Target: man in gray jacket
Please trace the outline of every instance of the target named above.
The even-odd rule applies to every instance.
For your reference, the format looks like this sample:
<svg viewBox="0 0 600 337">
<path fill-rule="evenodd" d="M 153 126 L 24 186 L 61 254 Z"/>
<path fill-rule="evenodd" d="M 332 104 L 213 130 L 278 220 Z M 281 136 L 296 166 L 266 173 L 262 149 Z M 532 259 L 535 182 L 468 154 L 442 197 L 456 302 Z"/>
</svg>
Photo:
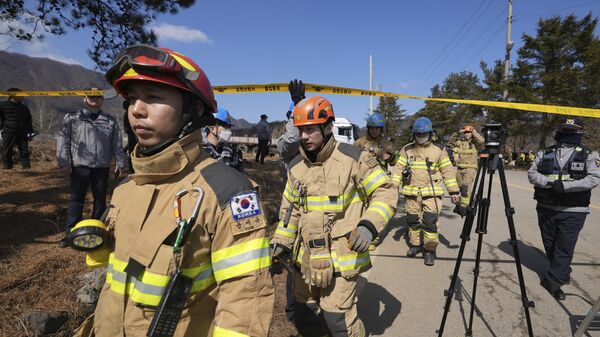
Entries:
<svg viewBox="0 0 600 337">
<path fill-rule="evenodd" d="M 528 172 L 529 181 L 533 184 L 535 189 L 534 198 L 537 202 L 538 221 L 546 254 L 549 261 L 549 268 L 546 275 L 541 281 L 541 285 L 555 298 L 559 300 L 565 300 L 565 295 L 560 286 L 570 283 L 571 264 L 578 235 L 584 224 L 587 215 L 590 211 L 589 207 L 592 189 L 600 183 L 600 158 L 598 153 L 582 145 L 583 127 L 583 122 L 581 118 L 563 118 L 557 127 L 555 136 L 556 144 L 538 152 L 536 158 Z"/>
<path fill-rule="evenodd" d="M 268 152 L 268 147 L 271 142 L 271 129 L 270 125 L 267 121 L 268 116 L 262 113 L 260 122 L 256 126 L 258 142 L 258 149 L 255 160 L 256 163 L 264 164 L 264 159 Z"/>
<path fill-rule="evenodd" d="M 106 199 L 110 166 L 112 155 L 116 158 L 115 177 L 118 177 L 126 166 L 126 157 L 122 149 L 122 140 L 117 121 L 111 116 L 101 110 L 104 100 L 103 96 L 84 96 L 85 108 L 73 112 L 67 113 L 63 119 L 57 143 L 57 156 L 58 166 L 64 171 L 70 175 L 70 197 L 66 222 L 66 237 L 59 241 L 59 246 L 64 247 L 69 245 L 68 235 L 72 227 L 82 219 L 85 196 L 89 185 L 92 189 L 93 199 L 92 219 L 100 219 L 106 208 Z"/>
</svg>

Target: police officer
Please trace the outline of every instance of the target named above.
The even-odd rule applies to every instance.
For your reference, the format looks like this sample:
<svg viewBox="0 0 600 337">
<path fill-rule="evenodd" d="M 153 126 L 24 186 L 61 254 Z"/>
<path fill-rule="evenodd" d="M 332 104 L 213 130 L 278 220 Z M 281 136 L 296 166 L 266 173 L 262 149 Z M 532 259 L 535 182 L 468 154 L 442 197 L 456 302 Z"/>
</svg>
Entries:
<svg viewBox="0 0 600 337">
<path fill-rule="evenodd" d="M 189 296 L 179 291 L 186 287 L 175 287 L 175 298 L 187 298 L 174 336 L 268 336 L 274 301 L 273 285 L 268 270 L 270 262 L 265 218 L 259 196 L 250 180 L 235 170 L 214 160 L 202 149 L 201 128 L 211 123 L 216 106 L 211 85 L 203 70 L 190 58 L 171 50 L 142 45 L 124 48 L 106 74 L 107 81 L 129 101 L 128 116 L 138 141 L 132 157 L 135 173 L 115 189 L 106 221 L 114 231 L 106 280 L 93 317 L 87 320 L 78 332 L 79 336 L 145 336 L 175 270 L 180 270 L 191 284 Z M 179 227 L 185 220 L 192 226 L 180 251 L 175 251 Z M 196 218 L 193 222 L 195 205 L 199 205 Z"/>
<path fill-rule="evenodd" d="M 395 175 L 402 177 L 402 188 L 401 192 L 405 197 L 405 206 L 407 214 L 409 241 L 409 249 L 406 256 L 413 257 L 423 250 L 424 265 L 433 266 L 439 233 L 439 218 L 442 208 L 442 199 L 444 192 L 442 184 L 444 184 L 452 198 L 452 202 L 456 204 L 460 202 L 459 188 L 456 179 L 456 173 L 452 165 L 445 148 L 433 142 L 432 138 L 434 130 L 431 121 L 425 117 L 420 117 L 413 123 L 412 130 L 414 142 L 408 144 L 402 148 L 395 166 L 394 165 Z"/>
<path fill-rule="evenodd" d="M 452 138 L 449 142 L 449 146 L 452 150 L 452 152 L 457 169 L 457 181 L 459 186 L 461 197 L 460 204 L 456 206 L 454 211 L 462 216 L 465 216 L 470 199 L 470 187 L 474 180 L 477 172 L 478 162 L 478 147 L 484 143 L 484 139 L 476 130 L 472 125 L 465 125 L 459 132 L 460 136 Z"/>
<path fill-rule="evenodd" d="M 538 152 L 536 157 L 528 172 L 529 181 L 533 184 L 535 189 L 534 198 L 537 202 L 538 221 L 545 250 L 550 265 L 545 276 L 540 283 L 555 299 L 562 300 L 566 297 L 560 286 L 570 283 L 571 263 L 578 235 L 584 224 L 587 215 L 590 211 L 589 207 L 591 194 L 591 190 L 600 183 L 600 160 L 598 153 L 582 145 L 583 127 L 583 122 L 581 118 L 562 118 L 554 137 L 556 144 Z"/>
<path fill-rule="evenodd" d="M 295 126 L 299 128 L 301 140 L 300 154 L 291 162 L 280 211 L 280 219 L 272 243 L 273 257 L 279 259 L 293 252 L 294 258 L 301 264 L 300 271 L 294 271 L 295 325 L 301 336 L 344 336 L 357 337 L 365 335 L 364 327 L 357 315 L 357 276 L 371 266 L 368 249 L 372 240 L 394 214 L 397 201 L 397 193 L 390 179 L 373 156 L 351 145 L 337 142 L 332 133 L 334 113 L 331 103 L 323 97 L 314 96 L 298 102 L 293 112 Z"/>
<path fill-rule="evenodd" d="M 370 153 L 379 161 L 381 166 L 386 170 L 389 164 L 394 162 L 394 155 L 393 144 L 387 139 L 385 137 L 383 133 L 383 129 L 385 125 L 385 120 L 384 116 L 378 113 L 372 113 L 367 119 L 367 134 L 356 141 L 353 145 L 359 148 Z"/>
<path fill-rule="evenodd" d="M 241 151 L 235 145 L 230 143 L 230 139 L 232 135 L 232 120 L 227 109 L 219 108 L 214 115 L 214 124 L 205 128 L 205 133 L 203 141 L 204 149 L 215 159 L 243 173 L 243 157 Z"/>
</svg>

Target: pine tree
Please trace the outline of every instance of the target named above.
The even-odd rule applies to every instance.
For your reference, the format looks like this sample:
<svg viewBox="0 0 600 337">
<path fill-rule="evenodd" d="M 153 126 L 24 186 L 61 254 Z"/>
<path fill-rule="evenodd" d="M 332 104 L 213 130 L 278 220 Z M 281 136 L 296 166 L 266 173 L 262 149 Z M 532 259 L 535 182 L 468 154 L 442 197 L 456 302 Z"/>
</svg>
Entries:
<svg viewBox="0 0 600 337">
<path fill-rule="evenodd" d="M 404 118 L 406 110 L 402 109 L 398 103 L 398 98 L 391 96 L 383 96 L 379 98 L 378 104 L 374 112 L 381 114 L 385 117 L 385 131 L 388 137 L 392 138 L 393 142 L 397 136 L 399 136 L 400 131 L 399 126 L 400 121 Z"/>
</svg>

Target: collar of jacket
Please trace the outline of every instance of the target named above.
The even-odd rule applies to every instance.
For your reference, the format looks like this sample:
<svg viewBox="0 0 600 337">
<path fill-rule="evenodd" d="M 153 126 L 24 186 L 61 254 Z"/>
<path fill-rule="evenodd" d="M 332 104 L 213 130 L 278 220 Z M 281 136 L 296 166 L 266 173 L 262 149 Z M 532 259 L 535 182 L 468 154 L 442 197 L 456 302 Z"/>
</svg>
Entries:
<svg viewBox="0 0 600 337">
<path fill-rule="evenodd" d="M 316 158 L 315 162 L 311 162 L 307 155 L 302 146 L 300 148 L 300 152 L 302 156 L 307 163 L 315 164 L 316 163 L 324 163 L 332 154 L 335 149 L 337 143 L 334 136 L 332 134 L 329 140 L 321 149 L 317 155 Z"/>
<path fill-rule="evenodd" d="M 202 157 L 208 157 L 201 145 L 201 130 L 196 130 L 168 147 L 159 153 L 149 157 L 143 157 L 139 156 L 139 143 L 135 148 L 132 157 L 132 165 L 135 171 L 131 178 L 139 185 L 158 183 L 172 177 L 185 169 L 188 164 L 193 163 Z"/>
<path fill-rule="evenodd" d="M 379 141 L 380 141 L 382 137 L 382 133 L 381 132 L 377 138 L 375 138 L 371 137 L 369 133 L 368 134 L 368 130 L 366 134 L 366 139 L 370 141 L 374 141 L 379 143 Z"/>
</svg>

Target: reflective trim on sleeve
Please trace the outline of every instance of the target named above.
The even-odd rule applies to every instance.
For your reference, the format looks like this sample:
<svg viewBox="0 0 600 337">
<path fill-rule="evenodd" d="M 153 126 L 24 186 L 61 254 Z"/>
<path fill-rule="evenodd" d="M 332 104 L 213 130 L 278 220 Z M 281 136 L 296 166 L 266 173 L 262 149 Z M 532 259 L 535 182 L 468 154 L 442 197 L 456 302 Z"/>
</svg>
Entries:
<svg viewBox="0 0 600 337">
<path fill-rule="evenodd" d="M 371 203 L 367 209 L 367 212 L 372 211 L 377 213 L 381 216 L 382 216 L 386 224 L 389 221 L 393 215 L 393 212 L 391 208 L 387 203 L 378 201 L 375 201 Z"/>
<path fill-rule="evenodd" d="M 405 166 L 408 164 L 407 158 L 403 157 L 404 156 L 399 156 L 399 157 L 396 163 L 398 164 L 398 163 Z"/>
<path fill-rule="evenodd" d="M 393 174 L 391 178 L 392 178 L 392 182 L 399 185 L 401 181 L 401 175 L 397 175 Z"/>
<path fill-rule="evenodd" d="M 389 176 L 378 166 L 373 172 L 366 177 L 361 183 L 364 189 L 366 194 L 369 195 L 377 188 L 382 185 L 390 181 Z"/>
<path fill-rule="evenodd" d="M 249 272 L 269 267 L 270 266 L 269 247 L 269 238 L 259 238 L 238 244 L 213 252 L 211 256 L 214 275 L 217 282 L 219 282 L 240 276 Z"/>
<path fill-rule="evenodd" d="M 217 326 L 215 326 L 213 332 L 212 337 L 251 337 L 248 335 L 244 334 L 231 330 L 227 329 Z"/>
<path fill-rule="evenodd" d="M 447 188 L 458 186 L 457 180 L 454 178 L 444 179 L 444 184 L 445 184 Z"/>
<path fill-rule="evenodd" d="M 291 238 L 291 239 L 295 239 L 297 234 L 298 229 L 296 225 L 288 224 L 287 229 L 285 226 L 284 228 L 284 223 L 281 219 L 278 223 L 275 233 L 275 235 L 279 235 Z"/>
<path fill-rule="evenodd" d="M 439 162 L 436 166 L 438 166 L 440 168 L 449 167 L 447 166 L 452 166 L 452 164 L 449 158 L 445 158 Z"/>
</svg>

